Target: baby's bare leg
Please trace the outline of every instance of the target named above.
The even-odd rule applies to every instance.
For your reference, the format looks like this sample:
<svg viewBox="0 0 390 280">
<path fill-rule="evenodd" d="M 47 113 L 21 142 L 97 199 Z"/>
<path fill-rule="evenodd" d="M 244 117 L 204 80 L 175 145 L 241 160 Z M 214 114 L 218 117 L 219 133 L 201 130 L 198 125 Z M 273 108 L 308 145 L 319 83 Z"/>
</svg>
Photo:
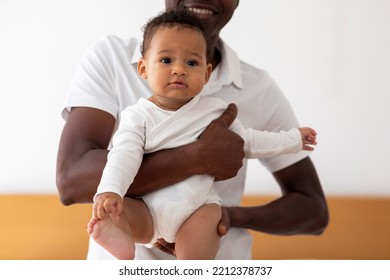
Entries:
<svg viewBox="0 0 390 280">
<path fill-rule="evenodd" d="M 95 241 L 118 259 L 134 259 L 135 247 L 134 242 L 144 243 L 149 242 L 153 235 L 153 226 L 151 217 L 148 209 L 142 201 L 137 199 L 129 199 L 125 198 L 123 202 L 124 204 L 124 212 L 117 218 L 112 215 L 107 215 L 106 219 L 100 220 L 92 218 L 88 226 L 88 232 Z"/>
<path fill-rule="evenodd" d="M 150 242 L 153 237 L 154 231 L 152 217 L 148 208 L 144 202 L 140 199 L 136 199 L 124 198 L 124 213 L 131 228 L 132 236 L 135 243 L 139 243 L 144 244 Z"/>
<path fill-rule="evenodd" d="M 184 259 L 201 260 L 214 259 L 218 250 L 220 242 L 220 237 L 217 230 L 218 223 L 220 222 L 221 216 L 221 207 L 216 204 L 206 204 L 201 207 L 192 214 L 182 225 L 177 234 L 175 248 L 177 259 Z"/>
</svg>

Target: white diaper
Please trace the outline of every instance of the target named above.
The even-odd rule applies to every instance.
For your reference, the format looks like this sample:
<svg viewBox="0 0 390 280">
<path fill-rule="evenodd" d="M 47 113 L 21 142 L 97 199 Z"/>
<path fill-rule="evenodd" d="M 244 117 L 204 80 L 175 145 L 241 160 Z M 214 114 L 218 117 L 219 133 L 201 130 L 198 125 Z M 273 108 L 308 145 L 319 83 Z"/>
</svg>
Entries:
<svg viewBox="0 0 390 280">
<path fill-rule="evenodd" d="M 213 203 L 221 205 L 221 199 L 213 187 L 214 178 L 206 175 L 201 175 L 197 176 L 193 176 L 184 181 L 178 183 L 146 195 L 142 197 L 143 200 L 149 209 L 153 220 L 154 230 L 153 240 L 144 246 L 151 247 L 160 238 L 162 238 L 168 242 L 172 243 L 175 242 L 177 233 L 180 227 L 189 216 L 202 205 Z"/>
</svg>

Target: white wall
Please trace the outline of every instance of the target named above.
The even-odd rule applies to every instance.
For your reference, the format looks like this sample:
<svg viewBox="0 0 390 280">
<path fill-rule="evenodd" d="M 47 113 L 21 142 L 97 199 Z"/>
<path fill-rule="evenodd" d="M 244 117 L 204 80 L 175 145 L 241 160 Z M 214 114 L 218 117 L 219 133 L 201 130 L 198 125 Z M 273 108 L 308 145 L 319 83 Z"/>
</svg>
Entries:
<svg viewBox="0 0 390 280">
<path fill-rule="evenodd" d="M 330 195 L 390 195 L 390 124 L 390 54 L 390 0 L 267 0 L 255 1 L 241 0 L 240 5 L 232 20 L 221 35 L 238 52 L 242 59 L 266 70 L 275 78 L 293 106 L 302 124 L 314 126 L 319 134 L 319 146 L 312 156 L 326 193 Z M 0 193 L 56 193 L 55 180 L 55 164 L 58 142 L 63 124 L 60 113 L 75 67 L 86 48 L 103 35 L 112 34 L 122 37 L 141 35 L 140 28 L 146 20 L 164 8 L 164 0 L 131 1 L 127 0 L 33 0 L 0 0 L 0 127 L 1 131 L 0 144 L 2 148 L 0 163 Z M 278 194 L 278 189 L 271 176 L 255 161 L 251 161 L 249 168 L 248 193 Z"/>
</svg>

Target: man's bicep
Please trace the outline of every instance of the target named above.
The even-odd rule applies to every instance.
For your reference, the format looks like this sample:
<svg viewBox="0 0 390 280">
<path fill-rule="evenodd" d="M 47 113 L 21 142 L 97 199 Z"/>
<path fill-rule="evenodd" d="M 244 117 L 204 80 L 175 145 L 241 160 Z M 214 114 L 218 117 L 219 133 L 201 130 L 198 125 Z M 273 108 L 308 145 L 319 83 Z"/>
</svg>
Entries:
<svg viewBox="0 0 390 280">
<path fill-rule="evenodd" d="M 63 176 L 85 155 L 90 151 L 98 149 L 106 150 L 109 144 L 115 123 L 115 119 L 109 114 L 100 110 L 89 108 L 78 107 L 80 108 L 73 108 L 70 113 L 64 127 L 60 140 L 57 159 L 57 176 Z"/>
<path fill-rule="evenodd" d="M 65 125 L 61 139 L 72 146 L 75 144 L 81 144 L 80 149 L 85 148 L 89 148 L 106 149 L 111 139 L 111 138 L 115 124 L 115 118 L 110 114 L 101 110 L 83 107 L 72 108 Z"/>
</svg>

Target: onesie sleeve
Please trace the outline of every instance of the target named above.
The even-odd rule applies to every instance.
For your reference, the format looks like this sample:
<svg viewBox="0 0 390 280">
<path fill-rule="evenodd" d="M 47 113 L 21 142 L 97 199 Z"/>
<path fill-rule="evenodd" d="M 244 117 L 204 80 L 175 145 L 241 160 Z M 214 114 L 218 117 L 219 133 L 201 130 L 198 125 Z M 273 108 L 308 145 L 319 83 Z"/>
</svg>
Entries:
<svg viewBox="0 0 390 280">
<path fill-rule="evenodd" d="M 134 106 L 130 106 L 121 113 L 121 121 L 118 128 L 113 137 L 113 147 L 109 152 L 106 165 L 103 171 L 102 177 L 96 195 L 105 192 L 112 192 L 116 193 L 122 197 L 124 197 L 129 187 L 137 173 L 143 159 L 145 142 L 145 122 L 141 115 L 132 110 Z"/>
<path fill-rule="evenodd" d="M 242 137 L 245 143 L 244 146 L 245 153 L 245 157 L 249 159 L 263 159 L 272 157 L 280 155 L 289 154 L 295 153 L 301 151 L 303 146 L 301 134 L 297 128 L 293 128 L 287 131 L 273 132 L 255 130 L 251 128 L 245 129 L 237 120 L 231 127 L 231 129 Z"/>
</svg>

